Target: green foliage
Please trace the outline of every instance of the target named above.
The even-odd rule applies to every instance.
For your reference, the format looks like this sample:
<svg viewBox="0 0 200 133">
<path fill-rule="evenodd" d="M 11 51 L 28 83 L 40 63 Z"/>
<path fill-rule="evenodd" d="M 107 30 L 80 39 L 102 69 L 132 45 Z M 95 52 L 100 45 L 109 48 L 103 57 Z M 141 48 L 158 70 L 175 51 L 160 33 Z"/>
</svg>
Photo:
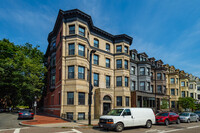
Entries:
<svg viewBox="0 0 200 133">
<path fill-rule="evenodd" d="M 183 97 L 185 98 L 180 97 L 178 102 L 181 107 L 186 110 L 187 109 L 195 109 L 196 108 L 195 105 L 195 100 L 191 97 Z"/>
<path fill-rule="evenodd" d="M 196 103 L 195 106 L 196 106 L 196 110 L 200 110 L 200 104 L 198 103 Z"/>
<path fill-rule="evenodd" d="M 161 109 L 168 109 L 169 107 L 169 101 L 165 98 L 163 98 L 162 101 Z"/>
<path fill-rule="evenodd" d="M 44 74 L 46 71 L 46 69 L 43 64 L 43 54 L 38 48 L 38 46 L 34 47 L 30 44 L 26 43 L 25 45 L 18 46 L 20 45 L 15 45 L 12 43 L 8 41 L 10 40 L 2 39 L 4 40 L 0 40 L 0 88 L 1 88 L 0 92 L 0 96 L 7 104 L 9 106 L 11 105 L 15 107 L 17 105 L 25 105 L 31 107 L 34 99 L 34 96 L 41 97 L 42 91 L 43 86 L 44 88 Z"/>
</svg>

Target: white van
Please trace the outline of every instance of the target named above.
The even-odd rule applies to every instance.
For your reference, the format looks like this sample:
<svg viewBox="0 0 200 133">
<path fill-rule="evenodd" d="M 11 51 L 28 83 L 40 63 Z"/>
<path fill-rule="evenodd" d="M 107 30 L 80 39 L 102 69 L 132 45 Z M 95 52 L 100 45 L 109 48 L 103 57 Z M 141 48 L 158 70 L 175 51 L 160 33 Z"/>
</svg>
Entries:
<svg viewBox="0 0 200 133">
<path fill-rule="evenodd" d="M 99 127 L 101 127 L 109 129 L 114 129 L 118 132 L 121 132 L 124 128 L 125 127 L 142 126 L 146 126 L 147 128 L 151 128 L 152 124 L 155 124 L 155 115 L 152 109 L 150 108 L 118 108 L 112 110 L 106 115 L 101 116 L 99 120 Z"/>
</svg>

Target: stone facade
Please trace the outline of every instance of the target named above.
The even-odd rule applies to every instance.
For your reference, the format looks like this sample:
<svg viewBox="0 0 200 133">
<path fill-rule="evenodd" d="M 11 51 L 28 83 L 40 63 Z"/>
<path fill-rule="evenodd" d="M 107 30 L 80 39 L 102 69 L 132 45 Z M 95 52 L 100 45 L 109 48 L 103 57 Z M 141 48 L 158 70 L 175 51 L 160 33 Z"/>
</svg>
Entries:
<svg viewBox="0 0 200 133">
<path fill-rule="evenodd" d="M 46 112 L 62 117 L 75 120 L 80 119 L 88 119 L 88 104 L 89 82 L 89 57 L 91 49 L 97 51 L 93 54 L 92 65 L 92 85 L 94 85 L 92 99 L 92 119 L 97 118 L 101 115 L 107 113 L 110 109 L 118 107 L 130 107 L 130 85 L 129 81 L 130 77 L 130 63 L 129 48 L 132 43 L 132 38 L 125 34 L 119 35 L 112 35 L 94 26 L 91 17 L 79 10 L 75 9 L 76 10 L 64 11 L 60 10 L 53 30 L 49 35 L 48 38 L 49 43 L 46 54 L 48 71 L 47 94 L 45 98 L 44 108 Z"/>
</svg>

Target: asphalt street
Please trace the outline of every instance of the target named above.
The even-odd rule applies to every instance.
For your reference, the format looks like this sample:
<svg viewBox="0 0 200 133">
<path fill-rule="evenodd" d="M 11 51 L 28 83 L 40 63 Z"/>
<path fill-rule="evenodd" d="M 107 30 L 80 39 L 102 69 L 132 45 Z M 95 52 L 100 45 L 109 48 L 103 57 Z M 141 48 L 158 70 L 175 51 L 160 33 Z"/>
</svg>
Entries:
<svg viewBox="0 0 200 133">
<path fill-rule="evenodd" d="M 23 120 L 17 120 L 17 113 L 0 113 L 0 133 L 100 133 L 105 132 L 114 133 L 114 131 L 109 131 L 97 128 L 95 129 L 85 128 L 87 129 L 79 128 L 74 129 L 70 128 L 58 128 L 44 127 L 27 127 L 19 126 L 19 124 L 18 123 Z M 170 124 L 169 126 L 159 125 L 153 125 L 152 128 L 148 129 L 144 127 L 139 127 L 127 128 L 122 131 L 122 133 L 133 133 L 131 132 L 138 133 L 199 133 L 200 131 L 200 122 L 197 123 L 195 122 L 191 123 L 187 123 L 175 124 Z"/>
</svg>

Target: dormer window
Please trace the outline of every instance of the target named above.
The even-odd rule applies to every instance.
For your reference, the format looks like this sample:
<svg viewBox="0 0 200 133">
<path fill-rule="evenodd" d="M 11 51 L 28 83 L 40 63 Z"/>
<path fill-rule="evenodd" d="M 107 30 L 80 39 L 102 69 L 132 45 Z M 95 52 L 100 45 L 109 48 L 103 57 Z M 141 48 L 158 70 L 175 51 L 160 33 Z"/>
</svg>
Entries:
<svg viewBox="0 0 200 133">
<path fill-rule="evenodd" d="M 135 60 L 135 55 L 136 54 L 132 53 L 132 59 Z"/>
<path fill-rule="evenodd" d="M 141 61 L 143 61 L 143 57 L 141 55 L 140 60 Z"/>
<path fill-rule="evenodd" d="M 143 61 L 146 61 L 146 58 L 143 58 Z"/>
</svg>

